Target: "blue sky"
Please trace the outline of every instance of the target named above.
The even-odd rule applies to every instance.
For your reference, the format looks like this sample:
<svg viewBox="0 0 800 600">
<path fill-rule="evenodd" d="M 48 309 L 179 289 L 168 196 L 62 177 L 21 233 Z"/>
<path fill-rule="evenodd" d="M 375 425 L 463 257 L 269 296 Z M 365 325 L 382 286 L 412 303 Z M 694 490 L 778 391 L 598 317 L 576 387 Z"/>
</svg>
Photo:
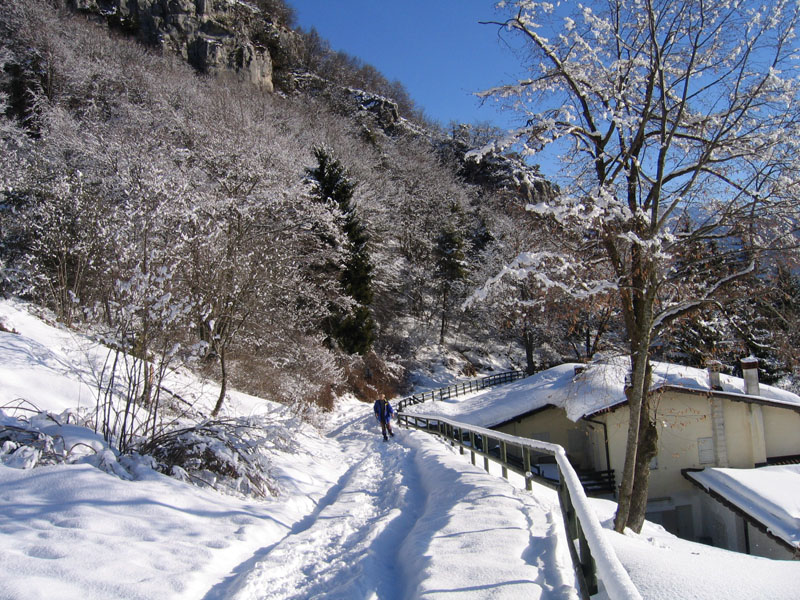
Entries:
<svg viewBox="0 0 800 600">
<path fill-rule="evenodd" d="M 513 116 L 488 104 L 481 106 L 474 93 L 492 86 L 516 80 L 521 73 L 520 60 L 498 35 L 498 28 L 493 25 L 480 25 L 479 21 L 498 19 L 493 0 L 404 0 L 400 2 L 387 2 L 380 0 L 286 0 L 296 11 L 298 25 L 306 30 L 314 27 L 333 49 L 345 51 L 376 67 L 390 80 L 398 80 L 402 82 L 415 102 L 422 107 L 428 117 L 446 125 L 452 122 L 488 122 L 505 127 L 511 127 Z"/>
</svg>

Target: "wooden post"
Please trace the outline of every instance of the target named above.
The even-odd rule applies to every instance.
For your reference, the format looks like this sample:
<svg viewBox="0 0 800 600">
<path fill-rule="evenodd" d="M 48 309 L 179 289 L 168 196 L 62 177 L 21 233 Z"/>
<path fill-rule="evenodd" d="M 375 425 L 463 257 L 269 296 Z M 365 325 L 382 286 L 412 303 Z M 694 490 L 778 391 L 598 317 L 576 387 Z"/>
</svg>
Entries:
<svg viewBox="0 0 800 600">
<path fill-rule="evenodd" d="M 475 435 L 473 431 L 470 431 L 469 434 L 470 438 L 471 452 L 471 463 L 473 466 L 476 464 L 475 441 Z"/>
<path fill-rule="evenodd" d="M 501 454 L 502 474 L 502 478 L 508 479 L 507 458 L 507 447 L 506 442 L 501 440 L 500 445 Z"/>
<path fill-rule="evenodd" d="M 526 445 L 523 449 L 523 469 L 525 474 L 526 484 L 526 490 L 530 491 L 532 490 L 531 471 L 531 461 L 530 448 Z"/>
<path fill-rule="evenodd" d="M 584 573 L 582 561 L 575 544 L 575 541 L 578 536 L 577 525 L 577 517 L 563 476 L 560 472 L 560 482 L 558 488 L 558 495 L 567 535 L 568 549 L 569 549 L 579 586 L 580 595 L 582 599 L 589 599 L 591 595 Z"/>
<path fill-rule="evenodd" d="M 591 553 L 586 537 L 579 521 L 575 521 L 578 535 L 580 555 L 580 560 L 581 568 L 588 592 L 591 595 L 597 594 L 598 588 L 596 570 L 596 565 Z"/>
</svg>

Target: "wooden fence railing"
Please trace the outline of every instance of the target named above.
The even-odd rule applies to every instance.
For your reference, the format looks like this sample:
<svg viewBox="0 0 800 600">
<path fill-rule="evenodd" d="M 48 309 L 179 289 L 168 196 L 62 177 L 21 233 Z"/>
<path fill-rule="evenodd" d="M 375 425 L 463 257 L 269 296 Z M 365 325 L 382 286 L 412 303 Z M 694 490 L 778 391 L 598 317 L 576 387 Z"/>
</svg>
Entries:
<svg viewBox="0 0 800 600">
<path fill-rule="evenodd" d="M 536 480 L 557 490 L 566 530 L 570 541 L 569 547 L 582 598 L 587 599 L 598 593 L 598 577 L 602 583 L 607 596 L 616 600 L 641 600 L 641 596 L 607 540 L 596 516 L 591 509 L 579 478 L 569 461 L 563 448 L 559 445 L 526 438 L 522 438 L 432 415 L 398 413 L 397 420 L 400 425 L 433 433 L 460 447 L 460 452 L 470 451 L 472 465 L 476 464 L 476 455 L 483 456 L 484 468 L 488 473 L 490 459 L 500 463 L 503 477 L 507 478 L 509 470 L 524 476 L 527 490 L 532 490 L 532 481 Z M 533 472 L 531 467 L 534 457 L 542 455 L 554 456 L 558 471 L 558 481 L 541 477 Z M 515 459 L 509 460 L 511 454 L 515 455 Z"/>
<path fill-rule="evenodd" d="M 427 401 L 442 400 L 453 398 L 494 386 L 512 382 L 522 378 L 526 376 L 525 372 L 516 370 L 491 375 L 481 378 L 455 384 L 449 386 L 426 392 L 417 394 L 401 399 L 397 404 L 397 410 L 401 411 L 410 405 L 422 403 Z"/>
</svg>

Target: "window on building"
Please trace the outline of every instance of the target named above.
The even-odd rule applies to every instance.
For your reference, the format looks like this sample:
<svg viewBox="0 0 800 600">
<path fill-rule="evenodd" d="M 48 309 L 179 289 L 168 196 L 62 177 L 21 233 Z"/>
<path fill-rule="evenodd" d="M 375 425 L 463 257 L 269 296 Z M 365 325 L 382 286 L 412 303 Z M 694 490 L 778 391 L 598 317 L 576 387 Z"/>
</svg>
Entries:
<svg viewBox="0 0 800 600">
<path fill-rule="evenodd" d="M 698 446 L 699 460 L 699 464 L 704 465 L 715 463 L 714 449 L 713 438 L 709 437 L 704 438 L 698 438 L 697 442 Z"/>
</svg>

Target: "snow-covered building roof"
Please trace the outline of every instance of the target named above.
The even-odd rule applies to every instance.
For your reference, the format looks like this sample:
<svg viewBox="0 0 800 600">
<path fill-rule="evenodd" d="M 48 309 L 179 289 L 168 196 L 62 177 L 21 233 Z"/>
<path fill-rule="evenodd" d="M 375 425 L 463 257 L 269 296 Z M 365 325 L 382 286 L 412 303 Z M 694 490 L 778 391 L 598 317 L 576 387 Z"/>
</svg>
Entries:
<svg viewBox="0 0 800 600">
<path fill-rule="evenodd" d="M 753 469 L 709 468 L 698 471 L 688 470 L 685 475 L 713 495 L 720 498 L 754 522 L 759 524 L 773 536 L 779 538 L 796 551 L 800 553 L 800 465 L 787 465 L 783 466 L 770 466 Z"/>
<path fill-rule="evenodd" d="M 572 421 L 620 406 L 627 401 L 624 391 L 626 375 L 629 371 L 629 361 L 622 359 L 617 359 L 606 362 L 588 365 L 568 363 L 541 372 L 514 383 L 502 386 L 465 400 L 454 399 L 421 404 L 408 407 L 405 412 L 450 417 L 471 424 L 490 427 L 549 406 L 562 407 Z M 692 393 L 712 393 L 707 370 L 653 361 L 651 391 L 670 389 Z M 720 374 L 721 390 L 714 390 L 713 394 L 735 400 L 781 406 L 800 411 L 800 396 L 768 385 L 760 385 L 760 396 L 746 394 L 744 379 Z"/>
</svg>

